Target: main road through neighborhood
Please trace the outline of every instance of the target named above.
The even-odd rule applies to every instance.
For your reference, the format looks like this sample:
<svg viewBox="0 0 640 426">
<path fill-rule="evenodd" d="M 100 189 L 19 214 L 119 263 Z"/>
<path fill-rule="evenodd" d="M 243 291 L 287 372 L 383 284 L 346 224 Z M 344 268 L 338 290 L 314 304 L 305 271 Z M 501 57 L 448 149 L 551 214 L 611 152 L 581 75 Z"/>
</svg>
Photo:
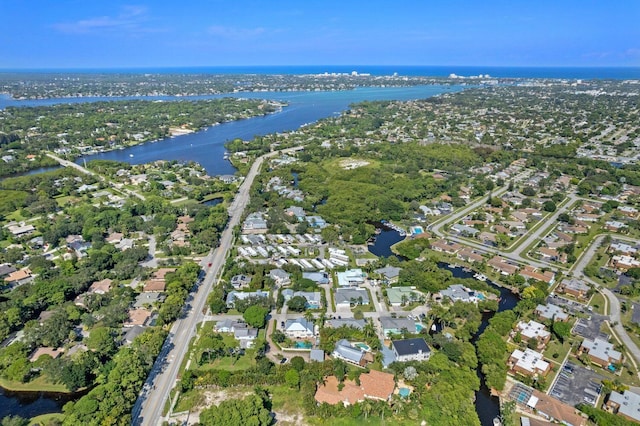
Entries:
<svg viewBox="0 0 640 426">
<path fill-rule="evenodd" d="M 229 221 L 221 237 L 219 246 L 211 251 L 203 261 L 203 265 L 210 265 L 204 279 L 191 295 L 191 309 L 185 308 L 185 314 L 174 323 L 141 393 L 132 410 L 132 423 L 136 425 L 157 425 L 162 423 L 163 419 L 162 412 L 171 390 L 174 386 L 183 360 L 187 351 L 190 340 L 195 335 L 196 325 L 202 321 L 206 300 L 225 262 L 228 253 L 233 243 L 233 228 L 239 224 L 245 208 L 249 202 L 250 188 L 261 167 L 264 160 L 279 153 L 284 153 L 302 149 L 301 146 L 267 154 L 256 159 L 240 187 L 238 193 L 228 209 L 229 215 Z"/>
</svg>

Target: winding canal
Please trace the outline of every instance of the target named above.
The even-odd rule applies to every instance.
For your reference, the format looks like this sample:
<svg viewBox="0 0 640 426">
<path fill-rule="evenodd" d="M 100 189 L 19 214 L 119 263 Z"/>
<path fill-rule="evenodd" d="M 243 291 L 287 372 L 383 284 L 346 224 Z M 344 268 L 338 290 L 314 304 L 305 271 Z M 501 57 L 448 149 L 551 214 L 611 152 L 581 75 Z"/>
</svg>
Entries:
<svg viewBox="0 0 640 426">
<path fill-rule="evenodd" d="M 480 379 L 481 387 L 475 394 L 475 407 L 482 426 L 492 426 L 494 418 L 500 414 L 500 408 L 499 399 L 491 394 L 489 389 L 485 383 L 484 376 L 481 371 L 481 365 L 477 366 L 476 373 Z M 485 282 L 500 292 L 500 300 L 497 312 L 490 312 L 482 314 L 482 321 L 478 330 L 473 336 L 470 342 L 475 345 L 476 341 L 486 328 L 495 313 L 513 309 L 518 302 L 518 298 L 508 289 L 501 287 L 490 281 Z M 378 256 L 388 257 L 394 255 L 391 249 L 392 245 L 404 239 L 397 231 L 383 228 L 373 244 L 369 246 L 369 251 Z M 460 267 L 450 269 L 446 263 L 438 263 L 439 268 L 450 270 L 455 278 L 473 279 L 474 272 L 466 272 Z"/>
</svg>

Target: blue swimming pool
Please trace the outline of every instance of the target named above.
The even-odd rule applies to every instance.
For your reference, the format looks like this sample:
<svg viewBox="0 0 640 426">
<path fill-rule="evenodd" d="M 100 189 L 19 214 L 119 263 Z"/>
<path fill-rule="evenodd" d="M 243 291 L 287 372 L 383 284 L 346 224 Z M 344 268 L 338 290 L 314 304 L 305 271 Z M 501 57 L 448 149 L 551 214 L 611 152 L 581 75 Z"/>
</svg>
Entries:
<svg viewBox="0 0 640 426">
<path fill-rule="evenodd" d="M 424 326 L 422 324 L 418 323 L 415 324 L 416 330 L 419 334 L 424 328 Z"/>
<path fill-rule="evenodd" d="M 406 398 L 410 395 L 411 391 L 409 388 L 401 387 L 403 388 L 399 388 L 398 392 L 401 397 Z"/>
<path fill-rule="evenodd" d="M 304 349 L 311 349 L 312 347 L 312 343 L 310 342 L 306 342 L 302 341 L 304 342 L 295 342 L 294 346 L 295 348 Z"/>
</svg>

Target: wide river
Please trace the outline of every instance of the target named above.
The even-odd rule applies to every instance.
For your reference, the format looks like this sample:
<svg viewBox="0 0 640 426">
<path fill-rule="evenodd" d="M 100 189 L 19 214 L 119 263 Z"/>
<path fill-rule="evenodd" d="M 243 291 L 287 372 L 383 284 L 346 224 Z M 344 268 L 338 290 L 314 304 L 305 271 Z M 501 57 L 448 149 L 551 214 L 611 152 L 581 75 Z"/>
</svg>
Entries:
<svg viewBox="0 0 640 426">
<path fill-rule="evenodd" d="M 91 97 L 19 101 L 0 95 L 0 108 L 41 106 L 65 103 L 79 103 L 133 99 L 163 100 L 167 101 L 189 99 L 211 99 L 224 97 L 253 98 L 283 101 L 289 104 L 282 111 L 271 115 L 217 125 L 196 133 L 170 138 L 125 149 L 87 156 L 84 160 L 101 159 L 123 161 L 135 164 L 158 160 L 196 161 L 204 167 L 209 175 L 233 174 L 235 170 L 229 162 L 223 159 L 225 142 L 238 138 L 249 140 L 256 136 L 261 136 L 273 133 L 295 130 L 306 124 L 315 122 L 326 117 L 335 116 L 348 109 L 351 104 L 364 101 L 389 100 L 411 100 L 427 98 L 443 93 L 463 90 L 464 86 L 418 86 L 397 88 L 360 88 L 349 91 L 315 92 L 273 92 L 239 93 L 211 96 L 171 97 L 89 98 Z M 66 400 L 57 395 L 4 392 L 0 387 L 0 418 L 9 415 L 19 415 L 23 417 L 31 417 L 50 412 L 59 411 Z M 485 425 L 489 413 L 482 413 L 483 406 L 495 406 L 495 402 L 484 399 L 478 394 L 477 408 Z M 490 412 L 495 413 L 495 407 Z"/>
<path fill-rule="evenodd" d="M 348 91 L 242 92 L 230 94 L 205 96 L 175 97 L 160 96 L 156 97 L 105 98 L 97 97 L 70 98 L 18 101 L 0 95 L 0 110 L 10 106 L 15 107 L 43 106 L 61 103 L 79 103 L 135 99 L 162 100 L 166 101 L 179 100 L 213 99 L 227 97 L 263 99 L 283 101 L 289 104 L 281 112 L 265 116 L 221 124 L 199 132 L 165 139 L 152 143 L 148 143 L 125 149 L 92 155 L 84 157 L 85 160 L 100 159 L 121 161 L 138 164 L 159 160 L 196 161 L 204 167 L 209 175 L 233 174 L 236 170 L 229 161 L 223 159 L 225 142 L 238 138 L 249 140 L 256 136 L 261 136 L 273 133 L 294 130 L 305 124 L 312 123 L 326 117 L 335 116 L 348 109 L 350 104 L 363 101 L 386 100 L 410 100 L 426 98 L 442 93 L 462 90 L 464 86 L 450 86 L 431 85 L 427 86 L 381 88 L 360 88 Z"/>
</svg>

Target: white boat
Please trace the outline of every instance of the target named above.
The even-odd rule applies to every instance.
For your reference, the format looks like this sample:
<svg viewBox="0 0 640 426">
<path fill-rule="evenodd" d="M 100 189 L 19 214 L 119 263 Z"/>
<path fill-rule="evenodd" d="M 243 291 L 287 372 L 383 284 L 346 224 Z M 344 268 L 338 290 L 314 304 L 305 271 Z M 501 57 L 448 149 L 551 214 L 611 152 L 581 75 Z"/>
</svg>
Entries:
<svg viewBox="0 0 640 426">
<path fill-rule="evenodd" d="M 475 273 L 473 277 L 478 280 L 483 282 L 487 280 L 487 277 L 484 275 L 479 273 Z"/>
<path fill-rule="evenodd" d="M 495 417 L 493 420 L 493 426 L 502 426 L 502 423 L 499 417 Z"/>
<path fill-rule="evenodd" d="M 129 154 L 129 158 L 130 156 L 131 158 L 135 156 L 133 154 Z"/>
</svg>

